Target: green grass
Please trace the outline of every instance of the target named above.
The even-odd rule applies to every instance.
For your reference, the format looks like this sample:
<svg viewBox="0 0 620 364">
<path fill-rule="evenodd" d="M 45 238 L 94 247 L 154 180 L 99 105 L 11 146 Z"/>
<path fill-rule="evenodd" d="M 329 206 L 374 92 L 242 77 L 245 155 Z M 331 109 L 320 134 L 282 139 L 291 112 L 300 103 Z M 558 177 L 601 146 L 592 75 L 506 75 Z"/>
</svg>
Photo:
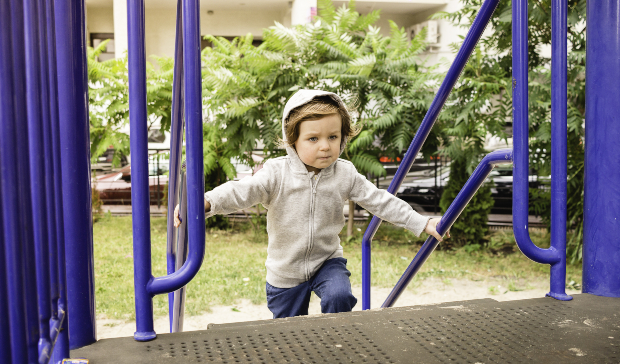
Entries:
<svg viewBox="0 0 620 364">
<path fill-rule="evenodd" d="M 227 231 L 212 231 L 207 233 L 205 258 L 200 273 L 188 284 L 186 310 L 188 316 L 208 311 L 210 306 L 219 304 L 230 305 L 239 299 L 248 299 L 255 304 L 265 304 L 265 267 L 267 236 L 264 232 L 255 233 L 246 225 L 238 225 Z M 450 286 L 452 279 L 469 279 L 478 281 L 487 278 L 498 278 L 507 280 L 509 289 L 518 290 L 522 288 L 514 282 L 548 279 L 549 266 L 534 263 L 518 252 L 514 253 L 512 233 L 508 231 L 494 233 L 484 248 L 471 252 L 462 249 L 449 251 L 436 250 L 428 260 L 412 283 L 414 287 L 424 279 L 434 276 Z M 132 253 L 132 229 L 130 217 L 116 217 L 104 216 L 94 224 L 95 277 L 97 313 L 108 318 L 134 320 L 133 262 Z M 423 241 L 407 231 L 383 223 L 375 236 L 372 249 L 372 285 L 378 287 L 393 287 L 416 253 Z M 154 276 L 164 275 L 166 271 L 166 226 L 164 218 L 152 218 L 151 222 L 152 266 Z M 362 227 L 353 238 L 343 244 L 353 285 L 361 285 L 361 242 Z M 154 297 L 154 312 L 156 316 L 167 315 L 167 294 Z M 567 273 L 567 281 L 581 282 L 581 265 L 569 265 Z M 532 233 L 532 240 L 541 247 L 548 246 L 549 237 L 547 233 Z"/>
</svg>

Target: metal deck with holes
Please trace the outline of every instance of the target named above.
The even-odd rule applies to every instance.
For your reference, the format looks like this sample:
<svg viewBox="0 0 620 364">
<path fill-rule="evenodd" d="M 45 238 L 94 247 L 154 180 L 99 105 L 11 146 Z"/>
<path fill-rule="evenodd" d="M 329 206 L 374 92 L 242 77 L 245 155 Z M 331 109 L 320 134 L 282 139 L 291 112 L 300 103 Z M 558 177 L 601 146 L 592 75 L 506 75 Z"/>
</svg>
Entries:
<svg viewBox="0 0 620 364">
<path fill-rule="evenodd" d="M 620 363 L 620 299 L 579 294 L 572 301 L 562 302 L 547 298 L 500 302 L 488 299 L 347 313 L 217 325 L 209 325 L 208 330 L 161 335 L 151 342 L 136 342 L 132 337 L 100 340 L 94 344 L 71 352 L 73 358 L 82 357 L 90 359 L 90 364 L 111 363 L 317 363 L 541 363 Z"/>
</svg>

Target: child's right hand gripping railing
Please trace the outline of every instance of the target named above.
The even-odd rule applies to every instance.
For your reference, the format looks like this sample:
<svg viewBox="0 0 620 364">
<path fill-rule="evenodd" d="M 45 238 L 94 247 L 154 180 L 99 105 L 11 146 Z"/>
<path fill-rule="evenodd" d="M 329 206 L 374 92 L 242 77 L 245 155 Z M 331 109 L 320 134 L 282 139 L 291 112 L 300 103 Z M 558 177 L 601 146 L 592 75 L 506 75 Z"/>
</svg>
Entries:
<svg viewBox="0 0 620 364">
<path fill-rule="evenodd" d="M 529 258 L 537 262 L 551 265 L 551 290 L 547 295 L 560 300 L 569 300 L 573 298 L 565 294 L 566 198 L 566 10 L 566 0 L 552 0 L 552 25 L 553 31 L 552 54 L 552 97 L 554 104 L 552 111 L 552 138 L 554 142 L 552 157 L 552 241 L 550 249 L 540 249 L 532 243 L 527 229 L 528 215 L 528 163 L 527 58 L 527 0 L 513 0 L 513 72 L 514 154 L 509 150 L 494 151 L 485 157 L 446 212 L 437 226 L 437 230 L 443 237 L 496 164 L 510 163 L 514 156 L 513 221 L 516 242 L 523 253 Z M 391 194 L 397 191 L 426 139 L 441 109 L 500 0 L 486 0 L 481 7 L 461 47 L 388 189 Z M 364 235 L 362 246 L 362 310 L 370 309 L 371 273 L 371 241 L 381 222 L 380 218 L 374 217 Z M 438 244 L 435 238 L 429 237 L 382 306 L 391 307 Z"/>
<path fill-rule="evenodd" d="M 189 248 L 187 261 L 174 273 L 161 277 L 153 277 L 151 269 L 150 229 L 148 165 L 146 91 L 146 65 L 144 41 L 144 0 L 128 1 L 130 134 L 132 177 L 132 205 L 134 248 L 134 275 L 136 318 L 137 329 L 133 337 L 139 341 L 147 341 L 156 338 L 153 320 L 153 304 L 152 299 L 154 295 L 172 292 L 186 285 L 197 273 L 203 261 L 205 249 L 204 208 L 203 200 L 204 186 L 202 136 L 202 116 L 199 0 L 182 0 L 182 72 L 175 72 L 175 77 L 183 74 L 184 113 L 186 124 L 187 187 L 185 191 L 187 198 L 187 216 L 185 220 L 188 227 Z M 179 154 L 172 156 L 176 163 L 174 169 L 178 168 Z M 181 89 L 176 82 L 174 89 L 178 93 Z M 177 97 L 176 110 L 178 112 L 179 101 Z M 174 64 L 177 71 L 180 64 Z"/>
</svg>

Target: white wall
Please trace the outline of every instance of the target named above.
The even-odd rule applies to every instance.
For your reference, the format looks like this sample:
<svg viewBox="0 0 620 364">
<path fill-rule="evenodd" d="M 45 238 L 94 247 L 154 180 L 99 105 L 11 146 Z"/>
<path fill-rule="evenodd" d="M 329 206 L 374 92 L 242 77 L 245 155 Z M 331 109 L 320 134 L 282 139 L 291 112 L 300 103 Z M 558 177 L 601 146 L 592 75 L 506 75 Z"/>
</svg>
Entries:
<svg viewBox="0 0 620 364">
<path fill-rule="evenodd" d="M 467 29 L 454 26 L 447 20 L 438 19 L 439 46 L 433 47 L 423 54 L 422 58 L 426 60 L 427 65 L 441 64 L 441 69 L 446 71 L 453 60 L 455 55 L 449 44 L 462 42 L 459 36 L 467 34 Z M 439 11 L 448 12 L 453 12 L 461 8 L 461 3 L 457 0 L 452 0 L 447 4 L 437 8 L 416 14 L 412 18 L 413 24 L 421 23 L 427 20 L 434 14 Z"/>
<path fill-rule="evenodd" d="M 275 24 L 275 21 L 281 22 L 284 14 L 280 11 L 244 11 L 218 10 L 212 15 L 207 15 L 205 10 L 201 12 L 201 31 L 202 35 L 210 34 L 221 36 L 242 36 L 252 32 L 255 38 L 262 38 L 262 30 Z"/>
<path fill-rule="evenodd" d="M 114 33 L 114 29 L 113 10 L 111 7 L 95 7 L 87 6 L 86 16 L 87 20 L 86 21 L 87 33 Z"/>
<path fill-rule="evenodd" d="M 291 7 L 291 25 L 298 25 L 310 23 L 312 22 L 313 18 L 317 13 L 317 0 L 294 0 Z"/>
<path fill-rule="evenodd" d="M 212 15 L 207 14 L 208 9 L 203 7 L 201 11 L 201 35 L 210 34 L 220 36 L 243 36 L 251 32 L 257 40 L 261 38 L 263 29 L 272 26 L 276 20 L 286 26 L 291 26 L 291 7 L 281 10 L 214 10 Z M 146 50 L 147 56 L 153 55 L 173 57 L 174 51 L 176 12 L 176 6 L 168 7 L 146 7 L 145 16 L 146 36 Z M 451 42 L 460 42 L 459 35 L 464 35 L 467 31 L 456 27 L 444 20 L 439 20 L 439 47 L 434 47 L 424 54 L 423 58 L 430 64 L 442 63 L 446 64 L 445 69 L 454 56 L 449 46 Z M 430 10 L 413 14 L 391 13 L 383 13 L 377 24 L 381 29 L 382 34 L 389 35 L 390 29 L 388 20 L 393 20 L 401 27 L 407 27 L 424 21 L 437 11 L 454 11 L 460 7 L 459 0 L 449 0 L 448 5 L 441 5 Z M 111 6 L 107 7 L 88 5 L 87 10 L 87 32 L 92 33 L 114 33 L 117 39 L 114 20 L 114 12 Z M 114 0 L 115 3 L 125 0 Z"/>
<path fill-rule="evenodd" d="M 174 57 L 176 24 L 176 7 L 168 9 L 164 8 L 147 8 L 145 10 L 145 36 L 146 52 L 147 58 L 152 55 Z"/>
<path fill-rule="evenodd" d="M 238 11 L 222 10 L 214 11 L 214 15 L 208 15 L 206 10 L 201 10 L 201 35 L 211 34 L 218 36 L 243 36 L 251 32 L 257 40 L 261 38 L 263 29 L 275 24 L 275 21 L 282 22 L 288 20 L 288 24 L 283 24 L 290 26 L 290 11 Z M 173 57 L 174 53 L 176 22 L 176 8 L 158 8 L 146 7 L 145 12 L 145 30 L 146 52 L 147 56 L 153 55 Z M 87 33 L 115 33 L 115 39 L 120 27 L 115 27 L 113 7 L 101 7 L 87 6 Z M 126 19 L 122 25 L 126 33 Z"/>
</svg>

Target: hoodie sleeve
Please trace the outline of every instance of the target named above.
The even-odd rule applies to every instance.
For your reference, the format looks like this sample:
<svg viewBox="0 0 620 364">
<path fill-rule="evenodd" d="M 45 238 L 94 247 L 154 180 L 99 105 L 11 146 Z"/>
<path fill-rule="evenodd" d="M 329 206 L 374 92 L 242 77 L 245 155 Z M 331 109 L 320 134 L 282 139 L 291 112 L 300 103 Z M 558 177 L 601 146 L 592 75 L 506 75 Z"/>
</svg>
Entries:
<svg viewBox="0 0 620 364">
<path fill-rule="evenodd" d="M 252 176 L 244 178 L 238 181 L 229 181 L 205 193 L 204 197 L 211 205 L 210 211 L 205 214 L 206 218 L 219 214 L 226 215 L 242 209 L 248 208 L 260 203 L 267 204 L 271 190 L 276 185 L 274 171 L 270 163 L 266 162 L 262 169 Z"/>
<path fill-rule="evenodd" d="M 418 237 L 424 230 L 430 217 L 423 216 L 414 211 L 412 207 L 407 203 L 383 189 L 379 189 L 353 168 L 353 182 L 349 197 L 372 214 L 395 225 L 411 231 Z"/>
</svg>

